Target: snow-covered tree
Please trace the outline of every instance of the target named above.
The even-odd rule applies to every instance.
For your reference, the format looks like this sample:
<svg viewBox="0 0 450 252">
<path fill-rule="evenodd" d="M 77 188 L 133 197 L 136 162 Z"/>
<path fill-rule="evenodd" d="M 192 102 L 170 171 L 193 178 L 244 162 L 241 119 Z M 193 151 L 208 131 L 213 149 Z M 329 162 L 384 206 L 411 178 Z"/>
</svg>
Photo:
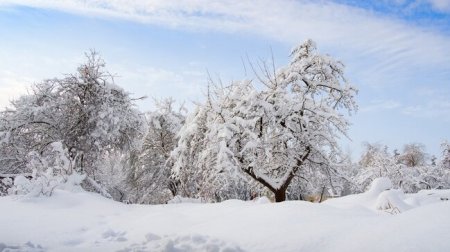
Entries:
<svg viewBox="0 0 450 252">
<path fill-rule="evenodd" d="M 349 124 L 342 112 L 352 112 L 356 110 L 354 98 L 356 92 L 355 88 L 348 84 L 343 75 L 343 64 L 328 56 L 319 54 L 313 41 L 309 40 L 292 50 L 290 65 L 273 72 L 263 67 L 264 77 L 258 76 L 257 80 L 234 82 L 227 88 L 216 87 L 209 90 L 207 102 L 198 109 L 194 120 L 189 120 L 181 131 L 179 145 L 173 156 L 175 161 L 174 172 L 179 178 L 198 169 L 216 179 L 221 174 L 227 174 L 226 177 L 239 177 L 246 179 L 250 178 L 262 185 L 273 193 L 277 202 L 284 201 L 286 197 L 286 191 L 294 177 L 310 164 L 324 165 L 335 162 L 340 153 L 337 140 L 341 134 L 346 134 Z M 194 156 L 189 156 L 193 147 L 199 149 L 199 153 Z"/>
<path fill-rule="evenodd" d="M 403 149 L 403 153 L 400 155 L 399 160 L 404 164 L 409 167 L 422 166 L 426 164 L 427 156 L 424 145 L 419 143 L 412 143 L 410 144 L 406 144 Z"/>
<path fill-rule="evenodd" d="M 228 169 L 216 170 L 221 168 L 216 165 L 218 151 L 217 146 L 209 141 L 214 141 L 213 133 L 208 130 L 209 120 L 212 120 L 213 113 L 208 106 L 198 106 L 193 113 L 187 116 L 185 124 L 180 130 L 178 134 L 179 140 L 176 148 L 172 153 L 169 161 L 172 165 L 173 169 L 173 178 L 179 182 L 177 189 L 179 195 L 192 198 L 201 198 L 207 201 L 220 201 L 231 198 L 247 200 L 254 196 L 261 191 L 256 189 L 252 191 L 253 185 L 248 183 L 246 179 L 241 176 L 237 176 Z"/>
<path fill-rule="evenodd" d="M 140 139 L 145 130 L 145 124 L 142 115 L 136 108 L 128 93 L 114 83 L 114 78 L 105 69 L 105 63 L 94 51 L 87 55 L 87 62 L 79 67 L 76 73 L 67 75 L 63 78 L 48 79 L 34 85 L 31 93 L 11 102 L 11 106 L 0 113 L 0 173 L 17 173 L 30 172 L 28 154 L 34 152 L 43 156 L 47 147 L 57 142 L 61 143 L 63 149 L 67 151 L 67 155 L 76 171 L 87 174 L 87 187 L 99 188 L 96 182 L 97 161 L 109 152 L 124 151 L 137 148 L 139 144 L 135 139 Z"/>
<path fill-rule="evenodd" d="M 373 180 L 380 177 L 388 177 L 392 179 L 392 176 L 396 171 L 399 167 L 394 157 L 390 155 L 388 151 L 388 147 L 378 144 L 364 143 L 365 149 L 363 153 L 359 162 L 359 166 L 358 172 L 355 177 L 355 182 L 361 187 L 360 191 L 365 191 L 370 185 Z"/>
<path fill-rule="evenodd" d="M 129 164 L 132 154 L 137 150 L 132 150 L 131 152 L 127 151 L 118 151 L 110 152 L 102 156 L 97 163 L 96 168 L 96 174 L 95 179 L 100 182 L 102 186 L 106 193 L 110 195 L 112 199 L 122 202 L 127 202 L 127 197 L 129 193 L 129 189 L 126 185 L 126 179 L 127 171 L 130 169 Z"/>
<path fill-rule="evenodd" d="M 135 161 L 127 171 L 128 197 L 128 201 L 139 203 L 165 203 L 173 197 L 176 193 L 176 181 L 170 177 L 171 173 L 170 168 L 166 163 L 178 140 L 177 134 L 184 122 L 185 118 L 185 110 L 182 105 L 178 111 L 174 111 L 174 99 L 165 99 L 160 101 L 156 101 L 156 110 L 147 114 L 148 130 L 143 143 L 142 150 L 138 153 Z"/>
<path fill-rule="evenodd" d="M 364 143 L 363 144 L 365 149 L 363 153 L 359 162 L 359 164 L 363 167 L 369 167 L 378 166 L 381 162 L 383 169 L 387 169 L 386 165 L 387 166 L 391 164 L 383 162 L 389 155 L 388 151 L 388 147 L 377 143 L 370 143 L 366 142 Z M 381 170 L 380 173 L 382 172 Z"/>
<path fill-rule="evenodd" d="M 444 141 L 441 145 L 442 153 L 442 158 L 440 164 L 443 169 L 447 169 L 450 170 L 450 144 L 448 141 Z"/>
<path fill-rule="evenodd" d="M 425 164 L 419 165 L 409 166 L 410 163 L 404 163 L 403 155 L 390 155 L 387 146 L 383 146 L 378 144 L 366 144 L 366 149 L 359 163 L 360 166 L 357 173 L 354 177 L 354 182 L 360 186 L 360 191 L 366 190 L 368 186 L 375 178 L 386 177 L 390 179 L 395 187 L 400 188 L 405 192 L 414 193 L 423 189 L 441 189 L 450 187 L 448 172 L 439 165 L 434 166 Z M 411 151 L 406 153 L 411 155 L 408 160 L 413 160 L 412 153 L 417 153 L 412 151 Z M 425 156 L 421 150 L 420 154 L 414 155 L 421 157 Z M 414 160 L 424 160 L 414 156 Z"/>
<path fill-rule="evenodd" d="M 287 189 L 287 198 L 297 200 L 314 200 L 320 202 L 330 197 L 344 196 L 356 192 L 360 192 L 359 187 L 354 181 L 354 175 L 357 173 L 354 164 L 352 164 L 349 154 L 347 154 L 342 156 L 340 162 L 331 163 L 315 164 L 312 163 L 302 169 L 302 172 L 296 175 Z"/>
</svg>

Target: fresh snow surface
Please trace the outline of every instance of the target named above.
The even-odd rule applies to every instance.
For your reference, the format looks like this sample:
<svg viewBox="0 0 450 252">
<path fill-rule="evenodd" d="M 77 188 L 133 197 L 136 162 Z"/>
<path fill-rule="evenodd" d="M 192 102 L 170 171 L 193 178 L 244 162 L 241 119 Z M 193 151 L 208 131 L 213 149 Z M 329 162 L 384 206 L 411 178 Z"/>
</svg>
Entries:
<svg viewBox="0 0 450 252">
<path fill-rule="evenodd" d="M 0 198 L 0 251 L 230 251 L 406 251 L 450 251 L 450 190 L 434 190 L 422 191 L 416 194 L 405 194 L 396 190 L 384 190 L 390 188 L 390 184 L 385 181 L 375 181 L 370 190 L 366 193 L 329 200 L 320 204 L 301 201 L 291 201 L 280 203 L 270 203 L 266 197 L 249 202 L 233 200 L 212 204 L 186 202 L 180 199 L 181 203 L 161 205 L 130 205 L 122 204 L 92 193 L 56 190 L 52 197 L 37 197 L 9 196 Z"/>
</svg>

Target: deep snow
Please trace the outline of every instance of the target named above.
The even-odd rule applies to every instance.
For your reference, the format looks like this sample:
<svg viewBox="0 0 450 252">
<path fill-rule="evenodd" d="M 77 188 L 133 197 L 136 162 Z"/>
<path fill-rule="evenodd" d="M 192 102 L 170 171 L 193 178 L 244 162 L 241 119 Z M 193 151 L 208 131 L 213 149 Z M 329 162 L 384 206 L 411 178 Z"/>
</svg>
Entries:
<svg viewBox="0 0 450 252">
<path fill-rule="evenodd" d="M 232 200 L 214 204 L 190 203 L 159 205 L 127 205 L 113 201 L 92 193 L 57 190 L 52 197 L 37 197 L 9 196 L 0 198 L 0 251 L 409 251 L 450 251 L 450 201 L 446 200 L 450 195 L 450 190 L 432 191 L 424 191 L 409 195 L 396 190 L 383 191 L 386 181 L 378 181 L 380 185 L 372 187 L 367 193 L 329 200 L 321 204 L 298 201 L 292 201 L 280 203 L 270 203 L 266 200 L 247 202 Z"/>
</svg>

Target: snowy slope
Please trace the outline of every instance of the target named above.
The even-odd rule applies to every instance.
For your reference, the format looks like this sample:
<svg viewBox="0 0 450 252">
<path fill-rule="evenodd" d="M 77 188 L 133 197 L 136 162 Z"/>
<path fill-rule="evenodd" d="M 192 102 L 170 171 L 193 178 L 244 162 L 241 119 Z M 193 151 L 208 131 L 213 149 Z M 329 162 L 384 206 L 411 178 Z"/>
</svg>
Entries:
<svg viewBox="0 0 450 252">
<path fill-rule="evenodd" d="M 245 202 L 233 200 L 215 204 L 188 203 L 161 205 L 127 205 L 112 201 L 95 194 L 84 192 L 70 192 L 59 190 L 51 197 L 29 198 L 8 196 L 0 198 L 0 251 L 63 251 L 409 251 L 450 251 L 450 202 L 444 199 L 450 195 L 450 191 L 428 191 L 406 196 L 402 201 L 410 207 L 407 211 L 393 215 L 377 208 L 384 192 L 359 194 L 332 200 L 321 204 L 293 201 L 274 204 L 261 200 L 257 202 Z"/>
</svg>

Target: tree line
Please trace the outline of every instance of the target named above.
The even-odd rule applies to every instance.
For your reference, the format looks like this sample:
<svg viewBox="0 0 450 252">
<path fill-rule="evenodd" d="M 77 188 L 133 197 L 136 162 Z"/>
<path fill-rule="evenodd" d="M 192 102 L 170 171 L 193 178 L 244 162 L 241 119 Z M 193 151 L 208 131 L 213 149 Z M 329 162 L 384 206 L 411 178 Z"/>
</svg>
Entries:
<svg viewBox="0 0 450 252">
<path fill-rule="evenodd" d="M 450 187 L 450 149 L 447 141 L 442 144 L 442 157 L 429 158 L 421 144 L 407 144 L 402 152 L 389 153 L 387 147 L 368 143 L 359 163 L 352 163 L 339 147 L 338 140 L 347 136 L 349 125 L 348 116 L 357 111 L 355 99 L 358 90 L 344 78 L 344 65 L 330 56 L 319 53 L 313 41 L 309 40 L 292 50 L 288 65 L 278 69 L 264 62 L 252 67 L 256 76 L 249 80 L 235 81 L 225 86 L 221 82 L 210 80 L 204 101 L 198 103 L 190 113 L 184 107 L 176 108 L 173 99 L 155 100 L 156 110 L 145 113 L 139 111 L 135 104 L 136 99 L 115 83 L 114 76 L 107 71 L 105 63 L 96 52 L 86 53 L 86 63 L 80 65 L 75 73 L 34 84 L 30 93 L 12 101 L 10 106 L 0 112 L 0 194 L 18 194 L 51 195 L 55 188 L 79 186 L 122 202 L 149 204 L 165 203 L 175 197 L 187 197 L 216 202 L 231 199 L 249 200 L 257 196 L 267 195 L 278 202 L 288 199 L 305 199 L 312 195 L 337 196 L 363 191 L 370 181 L 379 176 L 389 177 L 398 186 L 407 191 Z"/>
</svg>

